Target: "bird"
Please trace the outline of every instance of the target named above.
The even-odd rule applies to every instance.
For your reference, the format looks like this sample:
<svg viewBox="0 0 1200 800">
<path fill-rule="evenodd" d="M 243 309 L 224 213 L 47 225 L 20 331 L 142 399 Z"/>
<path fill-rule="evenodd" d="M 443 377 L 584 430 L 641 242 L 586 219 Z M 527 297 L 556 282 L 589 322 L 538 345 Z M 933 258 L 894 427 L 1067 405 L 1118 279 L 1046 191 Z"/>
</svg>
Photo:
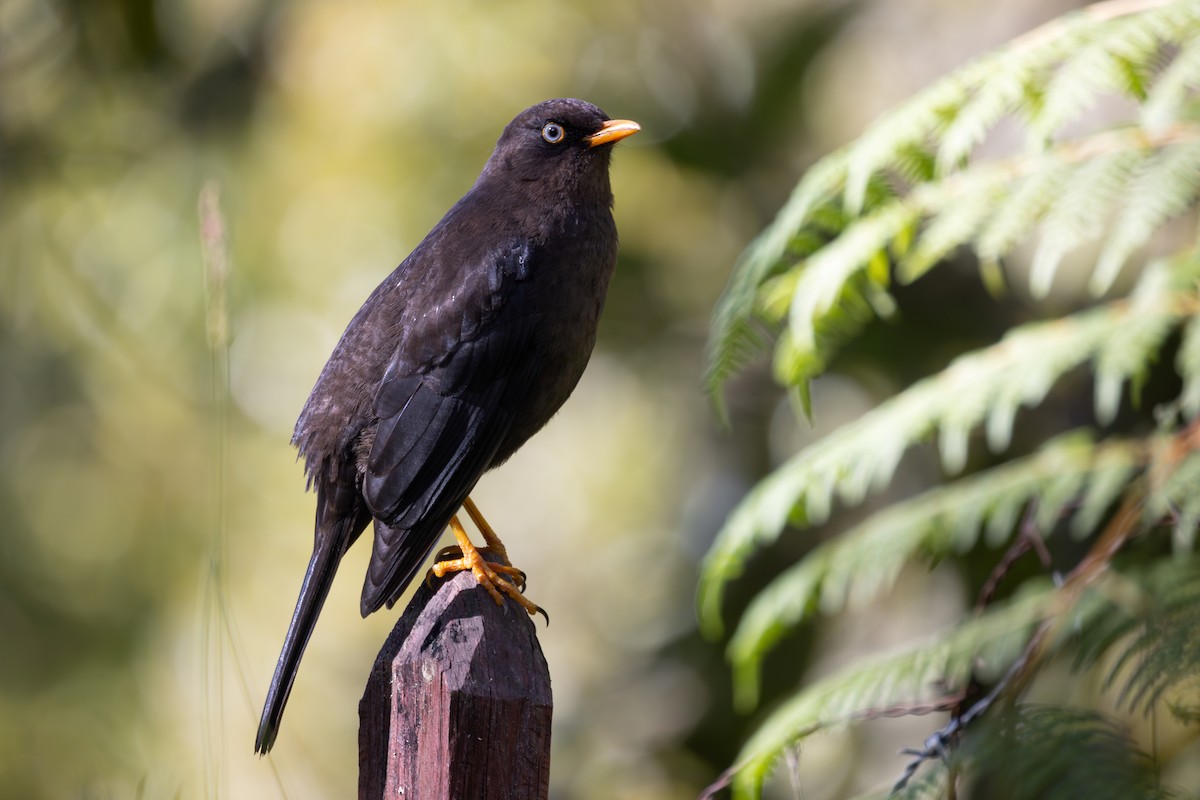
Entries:
<svg viewBox="0 0 1200 800">
<path fill-rule="evenodd" d="M 544 101 L 522 111 L 505 127 L 475 183 L 389 276 L 371 293 L 345 329 L 301 410 L 292 440 L 316 498 L 314 546 L 263 709 L 255 744 L 258 755 L 271 751 L 303 655 L 342 558 L 370 524 L 375 534 L 359 605 L 362 617 L 394 605 L 418 573 L 448 525 L 458 544 L 453 553 L 439 552 L 432 575 L 469 569 L 499 605 L 507 596 L 532 615 L 542 610 L 523 595 L 525 574 L 511 565 L 505 547 L 469 496 L 484 472 L 500 465 L 546 424 L 573 392 L 590 358 L 619 247 L 609 171 L 614 144 L 641 129 L 633 120 L 612 119 L 590 102 L 569 98 Z M 473 546 L 458 515 L 461 508 L 474 522 L 487 542 L 484 548 Z"/>
</svg>

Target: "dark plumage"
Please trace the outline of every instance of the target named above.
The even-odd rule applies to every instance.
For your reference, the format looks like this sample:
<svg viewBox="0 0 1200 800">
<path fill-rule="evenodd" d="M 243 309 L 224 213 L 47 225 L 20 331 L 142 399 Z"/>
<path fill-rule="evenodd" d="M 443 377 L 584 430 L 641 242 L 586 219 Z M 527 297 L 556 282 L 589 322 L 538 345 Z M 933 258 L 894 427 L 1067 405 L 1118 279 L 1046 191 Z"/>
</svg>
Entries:
<svg viewBox="0 0 1200 800">
<path fill-rule="evenodd" d="M 396 601 L 420 569 L 448 523 L 484 472 L 502 463 L 549 420 L 575 387 L 590 356 L 618 248 L 609 177 L 612 143 L 638 130 L 636 123 L 610 120 L 599 108 L 580 100 L 560 99 L 538 104 L 521 113 L 506 127 L 476 183 L 368 299 L 350 323 L 320 375 L 296 425 L 293 441 L 304 458 L 307 476 L 317 495 L 314 550 L 268 695 L 256 741 L 259 754 L 270 750 L 303 652 L 343 554 L 371 521 L 376 535 L 360 602 L 363 616 Z"/>
</svg>

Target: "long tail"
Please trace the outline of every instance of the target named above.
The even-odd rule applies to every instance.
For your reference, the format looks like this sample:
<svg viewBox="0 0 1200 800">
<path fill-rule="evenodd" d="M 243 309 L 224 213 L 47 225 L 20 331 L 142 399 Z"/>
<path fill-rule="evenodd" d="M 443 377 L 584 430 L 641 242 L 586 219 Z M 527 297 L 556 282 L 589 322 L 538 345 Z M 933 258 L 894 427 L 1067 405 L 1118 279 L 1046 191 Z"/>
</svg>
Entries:
<svg viewBox="0 0 1200 800">
<path fill-rule="evenodd" d="M 272 748 L 279 730 L 281 719 L 303 654 L 330 589 L 342 556 L 367 525 L 371 517 L 361 500 L 357 487 L 331 482 L 318 483 L 315 544 L 264 706 L 255 744 L 255 753 L 265 754 Z"/>
</svg>

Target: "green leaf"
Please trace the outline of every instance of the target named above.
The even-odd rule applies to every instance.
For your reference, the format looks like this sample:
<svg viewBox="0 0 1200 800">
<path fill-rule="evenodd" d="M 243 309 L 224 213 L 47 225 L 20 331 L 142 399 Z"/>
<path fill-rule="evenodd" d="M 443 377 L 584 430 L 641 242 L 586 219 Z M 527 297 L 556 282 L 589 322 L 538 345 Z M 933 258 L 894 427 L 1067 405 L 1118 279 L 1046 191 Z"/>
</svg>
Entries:
<svg viewBox="0 0 1200 800">
<path fill-rule="evenodd" d="M 1174 285 L 1187 284 L 1187 275 L 1196 273 L 1196 265 L 1184 261 L 1182 270 L 1162 261 L 1149 265 L 1131 298 L 1121 341 L 1113 340 L 1096 355 L 1096 408 L 1098 420 L 1103 424 L 1109 424 L 1115 417 L 1118 409 L 1122 385 L 1125 380 L 1138 377 L 1185 312 L 1182 305 L 1183 295 L 1177 295 L 1176 313 L 1160 314 L 1164 296 L 1173 296 Z"/>
<path fill-rule="evenodd" d="M 991 220 L 980 230 L 975 247 L 980 260 L 997 262 L 1002 258 L 1018 243 L 1028 236 L 1030 231 L 1057 199 L 1072 170 L 1069 164 L 1047 157 L 1027 175 L 1016 178 L 1007 198 L 998 202 Z"/>
<path fill-rule="evenodd" d="M 1031 268 L 1031 290 L 1035 297 L 1046 297 L 1054 275 L 1063 257 L 1082 244 L 1099 237 L 1105 228 L 1106 213 L 1128 182 L 1131 170 L 1141 158 L 1141 153 L 1126 150 L 1100 155 L 1088 161 L 1074 173 L 1064 192 L 1056 201 L 1042 224 L 1039 245 L 1034 255 Z"/>
<path fill-rule="evenodd" d="M 1120 214 L 1105 243 L 1092 277 L 1090 288 L 1098 296 L 1109 289 L 1121 268 L 1134 251 L 1145 244 L 1166 221 L 1184 212 L 1192 203 L 1200 189 L 1200 137 L 1166 147 L 1141 165 L 1132 181 Z"/>
<path fill-rule="evenodd" d="M 1130 492 L 1141 500 L 1141 526 L 1173 541 L 1177 558 L 1188 563 L 1200 523 L 1200 455 L 1187 421 L 1200 415 L 1200 260 L 1197 233 L 1163 229 L 1195 206 L 1200 187 L 1200 3 L 1194 0 L 1098 3 L 1073 12 L 954 72 L 873 123 L 860 139 L 813 166 L 773 224 L 744 253 L 714 316 L 706 383 L 720 410 L 720 386 L 736 369 L 774 344 L 773 372 L 807 415 L 810 383 L 868 319 L 897 312 L 890 283 L 921 278 L 963 248 L 974 250 L 988 286 L 1002 292 L 1004 260 L 1035 234 L 1029 283 L 1036 296 L 1046 295 L 1061 264 L 1072 254 L 1096 294 L 1110 291 L 1122 269 L 1137 269 L 1130 298 L 1010 330 L 999 343 L 962 357 L 786 461 L 762 481 L 731 514 L 705 560 L 698 592 L 702 623 L 709 634 L 720 631 L 722 592 L 741 574 L 751 554 L 773 542 L 786 528 L 821 525 L 839 503 L 852 505 L 890 481 L 908 446 L 935 438 L 948 473 L 964 470 L 980 426 L 993 453 L 1007 449 L 1018 425 L 1045 436 L 1048 414 L 1030 414 L 1066 374 L 1091 366 L 1097 419 L 1114 419 L 1129 385 L 1133 407 L 1165 340 L 1181 329 L 1176 364 L 1183 386 L 1177 402 L 1155 411 L 1160 432 L 1149 439 L 1095 443 L 1085 433 L 1052 441 L 1034 454 L 899 503 L 813 550 L 754 599 L 729 644 L 740 704 L 755 699 L 759 663 L 781 635 L 817 612 L 834 614 L 886 592 L 906 563 L 1008 542 L 1024 517 L 1045 534 L 1067 529 L 1076 538 L 1092 537 Z M 1003 633 L 992 626 L 1028 598 L 1026 580 L 1012 604 L 989 612 L 928 646 L 839 671 L 787 699 L 747 743 L 737 766 L 735 790 L 753 795 L 781 753 L 814 730 L 872 717 L 882 704 L 918 701 L 934 680 L 964 681 L 980 651 L 1013 656 L 1038 616 L 1036 608 Z M 1047 629 L 1096 659 L 1113 652 L 1124 665 L 1146 666 L 1139 683 L 1113 678 L 1139 708 L 1166 706 L 1182 720 L 1200 719 L 1200 709 L 1171 695 L 1200 659 L 1185 631 L 1198 630 L 1194 603 L 1178 614 L 1142 615 L 1151 602 L 1134 607 L 1115 563 L 1071 608 L 1053 608 L 1063 622 Z M 1102 720 L 1046 712 L 1044 742 L 1017 729 L 1015 746 L 1041 742 L 1019 763 L 1038 765 L 1004 796 L 1050 797 L 1046 775 L 1068 775 L 1072 789 L 1110 775 L 1090 796 L 1146 796 L 1138 754 Z M 1122 96 L 1112 128 L 1100 131 L 1083 113 L 1107 96 Z M 912 797 L 948 784 L 947 768 L 937 764 L 911 785 Z M 953 766 L 971 780 L 1004 759 L 974 756 Z M 1094 769 L 1072 759 L 1077 742 L 1092 743 L 1107 761 Z M 1004 153 L 1012 128 L 1026 149 Z M 1141 251 L 1166 257 L 1146 264 Z"/>
<path fill-rule="evenodd" d="M 965 783 L 968 792 L 982 788 L 989 796 L 1017 800 L 1164 800 L 1171 795 L 1162 788 L 1152 758 L 1140 751 L 1130 735 L 1120 724 L 1098 712 L 1065 706 L 1021 705 L 984 720 L 965 740 L 962 750 L 951 759 L 955 768 L 971 776 Z"/>
<path fill-rule="evenodd" d="M 900 703 L 918 703 L 932 696 L 934 685 L 963 686 L 973 673 L 986 680 L 998 678 L 1022 650 L 1033 626 L 1040 621 L 1051 593 L 1044 591 L 1030 592 L 1020 599 L 997 605 L 938 639 L 893 654 L 866 660 L 805 687 L 766 718 L 739 754 L 734 796 L 751 797 L 760 789 L 762 781 L 785 750 L 796 742 L 818 730 L 848 724 L 868 710 Z"/>
<path fill-rule="evenodd" d="M 1153 133 L 1161 132 L 1179 119 L 1185 101 L 1200 85 L 1200 38 L 1193 36 L 1188 39 L 1174 60 L 1161 74 L 1150 91 L 1141 111 L 1142 126 Z"/>
<path fill-rule="evenodd" d="M 1077 628 L 1067 643 L 1074 652 L 1072 670 L 1088 670 L 1102 664 L 1107 667 L 1106 686 L 1120 685 L 1120 700 L 1130 709 L 1147 713 L 1173 688 L 1200 677 L 1200 566 L 1194 557 L 1162 560 L 1148 568 L 1127 573 L 1118 584 L 1099 596 L 1100 606 L 1094 624 Z"/>
<path fill-rule="evenodd" d="M 840 296 L 851 277 L 865 269 L 878 252 L 884 249 L 889 241 L 905 227 L 915 221 L 916 211 L 901 203 L 892 203 L 850 226 L 841 236 L 804 263 L 793 299 L 789 320 L 792 334 L 798 342 L 808 345 L 816 342 L 816 322 L 828 313 Z"/>
<path fill-rule="evenodd" d="M 1004 193 L 997 188 L 970 193 L 933 218 L 919 238 L 917 245 L 901 263 L 898 278 L 904 282 L 911 282 L 920 277 L 960 246 L 970 241 L 982 225 L 994 212 L 996 202 Z"/>
<path fill-rule="evenodd" d="M 1138 96 L 1141 89 L 1141 67 L 1152 61 L 1163 43 L 1178 34 L 1170 25 L 1163 25 L 1155 13 L 1147 13 L 1113 21 L 1103 21 L 1083 33 L 1081 41 L 1050 80 L 1045 90 L 1043 102 L 1031 119 L 1030 136 L 1034 142 L 1048 141 L 1070 120 L 1077 117 L 1091 105 L 1100 93 L 1126 93 Z"/>
<path fill-rule="evenodd" d="M 1118 302 L 1050 322 L 1027 325 L 1010 331 L 999 344 L 961 357 L 942 372 L 924 380 L 804 450 L 772 473 L 734 510 L 710 550 L 702 570 L 699 596 L 702 620 L 709 632 L 720 631 L 719 611 L 724 584 L 740 574 L 751 551 L 776 539 L 790 518 L 818 524 L 828 515 L 837 493 L 858 497 L 862 486 L 876 487 L 888 481 L 906 448 L 940 430 L 944 438 L 960 437 L 984 420 L 993 409 L 1039 404 L 1061 375 L 1090 360 L 1096 361 L 1098 374 L 1127 379 L 1166 330 L 1186 317 L 1188 293 L 1179 291 L 1200 268 L 1200 260 L 1184 259 L 1151 270 L 1134 303 Z M 943 445 L 943 453 L 954 459 L 947 467 L 959 466 L 961 444 Z"/>
<path fill-rule="evenodd" d="M 830 199 L 845 184 L 845 157 L 833 155 L 825 158 L 808 172 L 774 221 L 743 253 L 714 312 L 708 350 L 705 384 L 720 416 L 725 417 L 721 389 L 726 379 L 765 348 L 765 338 L 756 322 L 757 289 L 774 272 L 778 272 L 795 232 L 805 224 L 816 207 Z"/>
<path fill-rule="evenodd" d="M 846 178 L 845 207 L 849 213 L 856 215 L 862 212 L 865 206 L 868 186 L 875 172 L 898 163 L 900 153 L 910 153 L 943 126 L 967 97 L 965 83 L 957 76 L 950 76 L 928 88 L 903 106 L 883 116 L 869 127 L 864 134 L 848 151 L 849 166 Z"/>
<path fill-rule="evenodd" d="M 1186 324 L 1176 362 L 1177 368 L 1184 382 L 1180 400 L 1185 415 L 1190 419 L 1200 415 L 1200 308 Z"/>
<path fill-rule="evenodd" d="M 858 608 L 889 589 L 904 565 L 919 557 L 934 564 L 951 553 L 974 549 L 984 528 L 997 531 L 988 543 L 995 548 L 1012 538 L 1016 521 L 1031 502 L 1037 507 L 1039 530 L 1048 535 L 1060 515 L 1079 495 L 1085 497 L 1080 513 L 1090 522 L 1089 534 L 1099 522 L 1098 503 L 1102 512 L 1146 463 L 1148 447 L 1139 441 L 1113 441 L 1094 446 L 1086 432 L 1077 432 L 1054 439 L 1035 454 L 933 490 L 890 507 L 819 546 L 765 587 L 750 604 L 729 644 L 727 653 L 734 667 L 737 705 L 745 710 L 757 703 L 758 675 L 762 659 L 783 636 L 816 613 L 836 614 L 848 604 Z"/>
</svg>

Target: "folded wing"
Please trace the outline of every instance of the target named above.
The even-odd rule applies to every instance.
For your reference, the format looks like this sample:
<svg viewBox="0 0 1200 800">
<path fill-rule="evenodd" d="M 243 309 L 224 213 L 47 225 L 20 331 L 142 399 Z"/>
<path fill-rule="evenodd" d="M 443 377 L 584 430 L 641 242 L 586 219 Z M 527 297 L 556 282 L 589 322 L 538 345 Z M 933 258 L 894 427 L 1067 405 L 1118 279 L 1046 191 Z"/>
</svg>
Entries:
<svg viewBox="0 0 1200 800">
<path fill-rule="evenodd" d="M 375 518 L 374 547 L 363 590 L 363 615 L 395 602 L 420 568 L 446 526 L 499 450 L 540 369 L 536 341 L 538 318 L 529 312 L 531 285 L 525 281 L 528 254 L 515 249 L 496 257 L 473 292 L 468 287 L 425 319 L 460 317 L 457 335 L 432 342 L 422 339 L 419 329 L 408 331 L 390 364 L 375 398 L 376 425 L 365 466 L 362 491 Z M 445 324 L 428 327 L 445 332 Z"/>
</svg>

